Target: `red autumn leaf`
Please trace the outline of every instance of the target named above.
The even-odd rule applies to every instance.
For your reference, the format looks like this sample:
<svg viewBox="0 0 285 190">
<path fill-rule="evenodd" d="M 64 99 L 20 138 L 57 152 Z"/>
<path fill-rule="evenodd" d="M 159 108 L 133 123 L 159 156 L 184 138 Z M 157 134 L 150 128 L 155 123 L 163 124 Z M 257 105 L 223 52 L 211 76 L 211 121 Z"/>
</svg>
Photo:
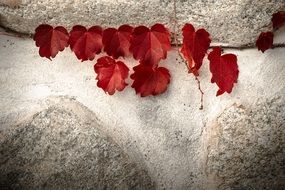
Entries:
<svg viewBox="0 0 285 190">
<path fill-rule="evenodd" d="M 285 26 L 285 11 L 280 11 L 278 12 L 274 14 L 273 13 L 272 19 L 273 29 L 277 29 L 283 26 L 284 24 Z"/>
<path fill-rule="evenodd" d="M 109 28 L 103 31 L 103 39 L 104 51 L 109 55 L 116 59 L 121 56 L 124 57 L 130 55 L 129 48 L 130 48 L 130 44 L 131 36 L 133 29 L 134 28 L 128 25 L 123 25 L 119 27 L 118 30 L 114 28 Z"/>
<path fill-rule="evenodd" d="M 212 74 L 212 77 L 211 82 L 214 83 L 214 82 L 218 85 L 219 89 L 217 92 L 216 96 L 218 96 L 224 93 L 224 92 L 231 93 L 234 83 L 237 83 L 238 74 L 239 72 L 238 70 L 237 59 L 236 55 L 232 54 L 227 54 L 221 55 L 221 51 L 222 51 L 220 47 L 215 47 L 212 52 L 209 53 L 208 58 L 210 62 L 210 70 Z"/>
<path fill-rule="evenodd" d="M 274 34 L 271 32 L 262 32 L 258 38 L 256 42 L 256 46 L 258 47 L 258 50 L 260 50 L 264 53 L 267 50 L 271 48 L 272 48 L 273 44 L 273 40 Z"/>
<path fill-rule="evenodd" d="M 151 95 L 157 95 L 162 93 L 166 91 L 167 90 L 167 86 L 170 82 L 170 76 L 169 70 L 163 67 L 154 67 L 143 64 L 139 65 L 134 67 L 134 73 L 130 76 L 134 81 L 132 85 L 132 86 L 135 90 L 137 94 L 140 93 L 142 98 L 143 97 Z"/>
<path fill-rule="evenodd" d="M 88 30 L 83 26 L 77 25 L 72 28 L 72 29 L 70 33 L 70 37 L 69 41 L 71 49 L 76 55 L 78 59 L 81 59 L 82 61 L 89 60 L 93 60 L 95 57 L 95 55 L 100 53 L 102 48 L 102 28 L 99 26 L 94 26 L 88 29 Z"/>
<path fill-rule="evenodd" d="M 132 38 L 131 43 L 130 50 L 133 54 L 134 59 L 139 60 L 140 60 L 141 63 L 146 64 L 153 66 L 157 65 L 161 59 L 165 59 L 167 56 L 167 50 L 168 52 L 171 48 L 170 39 L 170 34 L 168 30 L 161 24 L 155 24 L 155 25 L 151 27 L 151 29 L 148 28 L 144 26 L 139 26 L 134 29 Z"/>
<path fill-rule="evenodd" d="M 56 56 L 59 51 L 62 51 L 70 44 L 68 43 L 69 35 L 67 31 L 64 27 L 60 26 L 58 26 L 54 28 L 49 25 L 43 24 L 41 25 L 40 25 L 36 28 L 34 38 L 33 38 L 36 43 L 36 46 L 39 47 L 39 53 L 41 57 L 45 57 L 49 59 L 52 57 L 53 58 Z"/>
<path fill-rule="evenodd" d="M 189 72 L 191 72 L 196 76 L 198 76 L 198 71 L 202 65 L 203 59 L 205 56 L 210 45 L 211 41 L 209 33 L 204 29 L 200 29 L 195 32 L 195 28 L 190 24 L 185 24 L 182 30 L 183 34 L 183 42 L 181 50 L 181 52 L 186 60 L 188 65 Z"/>
<path fill-rule="evenodd" d="M 121 91 L 124 89 L 127 84 L 125 80 L 128 76 L 129 69 L 128 68 L 124 63 L 120 61 L 116 61 L 110 57 L 106 56 L 105 56 L 98 59 L 96 64 L 94 66 L 95 73 L 97 73 L 97 75 L 96 79 L 98 80 L 97 85 L 98 87 L 103 89 L 104 91 L 110 95 L 114 94 L 116 90 Z"/>
</svg>

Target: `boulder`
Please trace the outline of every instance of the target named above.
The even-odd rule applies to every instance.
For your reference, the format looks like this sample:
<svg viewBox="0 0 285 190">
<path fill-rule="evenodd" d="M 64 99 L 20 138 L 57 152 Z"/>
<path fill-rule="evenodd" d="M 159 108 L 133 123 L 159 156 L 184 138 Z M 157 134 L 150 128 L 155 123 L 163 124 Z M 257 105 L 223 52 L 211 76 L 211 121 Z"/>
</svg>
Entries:
<svg viewBox="0 0 285 190">
<path fill-rule="evenodd" d="M 76 101 L 68 98 L 60 98 L 56 104 L 50 106 L 46 109 L 39 112 L 26 121 L 21 122 L 15 126 L 1 132 L 0 149 L 0 189 L 91 189 L 140 189 L 154 189 L 154 184 L 144 168 L 136 163 L 108 136 L 103 133 L 100 129 L 102 125 L 93 113 Z"/>
<path fill-rule="evenodd" d="M 50 0 L 41 1 L 35 0 L 2 0 L 2 5 L 0 5 L 0 21 L 1 25 L 19 32 L 32 34 L 39 24 L 46 23 L 53 25 L 63 25 L 69 29 L 73 26 L 78 24 L 87 26 L 98 25 L 106 27 L 117 27 L 123 24 L 130 24 L 134 26 L 141 25 L 152 25 L 156 23 L 164 23 L 172 32 L 174 25 L 174 11 L 173 0 L 120 0 L 116 1 L 112 0 L 86 0 L 82 1 L 76 0 L 60 0 L 56 1 Z M 253 45 L 260 32 L 265 31 L 271 28 L 271 17 L 273 13 L 285 9 L 285 0 L 251 0 L 253 1 L 237 0 L 233 1 L 223 0 L 216 1 L 210 0 L 199 1 L 193 0 L 177 0 L 177 7 L 178 33 L 181 34 L 180 30 L 185 23 L 191 23 L 196 27 L 202 27 L 208 30 L 212 36 L 214 42 L 229 46 L 237 46 Z"/>
<path fill-rule="evenodd" d="M 224 111 L 217 119 L 217 124 L 212 126 L 212 130 L 207 133 L 212 136 L 207 159 L 207 167 L 208 175 L 214 175 L 217 188 L 221 190 L 228 189 L 238 190 L 243 189 L 283 190 L 285 186 L 285 119 L 284 115 L 285 111 L 285 99 L 281 97 L 257 103 L 252 107 L 246 107 L 235 104 Z"/>
</svg>

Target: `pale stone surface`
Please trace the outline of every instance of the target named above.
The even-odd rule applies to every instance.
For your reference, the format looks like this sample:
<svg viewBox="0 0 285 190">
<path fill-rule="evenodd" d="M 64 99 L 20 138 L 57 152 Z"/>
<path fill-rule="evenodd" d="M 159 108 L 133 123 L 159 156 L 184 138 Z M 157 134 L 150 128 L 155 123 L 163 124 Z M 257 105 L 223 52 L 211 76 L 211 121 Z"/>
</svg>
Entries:
<svg viewBox="0 0 285 190">
<path fill-rule="evenodd" d="M 111 189 L 109 190 L 118 189 L 147 190 L 154 189 L 154 185 L 145 170 L 141 168 L 133 161 L 128 156 L 114 141 L 100 130 L 102 127 L 96 116 L 85 107 L 74 100 L 64 97 L 49 100 L 48 108 L 36 114 L 31 118 L 16 125 L 1 133 L 0 148 L 0 190 L 11 189 L 92 189 L 100 190 Z"/>
<path fill-rule="evenodd" d="M 0 23 L 4 26 L 23 33 L 33 33 L 35 28 L 42 23 L 48 23 L 54 25 L 62 25 L 70 28 L 74 25 L 79 24 L 88 26 L 95 25 L 101 25 L 107 27 L 111 26 L 116 27 L 120 25 L 128 23 L 135 26 L 142 24 L 145 25 L 151 25 L 158 22 L 167 25 L 172 31 L 173 27 L 173 0 L 133 0 L 129 1 L 125 0 L 86 0 L 82 1 L 76 0 L 40 0 L 24 0 L 20 1 L 10 0 L 2 0 L 2 7 L 0 4 Z M 214 42 L 220 43 L 230 46 L 253 45 L 260 32 L 267 30 L 271 27 L 270 23 L 271 15 L 276 12 L 285 9 L 285 0 L 237 0 L 233 1 L 225 0 L 217 0 L 219 1 L 207 0 L 200 1 L 194 0 L 177 0 L 177 17 L 180 30 L 184 24 L 189 22 L 194 24 L 194 26 L 206 28 L 211 34 Z"/>
<path fill-rule="evenodd" d="M 207 165 L 209 174 L 215 174 L 220 180 L 217 185 L 218 189 L 243 189 L 284 190 L 285 184 L 285 101 L 284 97 L 277 97 L 277 98 L 265 101 L 261 103 L 256 103 L 252 108 L 246 108 L 241 105 L 234 105 L 227 109 L 218 117 L 217 124 L 213 127 L 213 131 L 208 131 L 208 135 L 212 135 L 212 143 L 210 145 Z"/>
<path fill-rule="evenodd" d="M 221 153 L 226 150 L 230 152 L 239 151 L 248 151 L 247 145 L 243 146 L 249 138 L 248 131 L 244 129 L 246 133 L 240 139 L 236 139 L 233 125 L 238 124 L 238 130 L 242 131 L 242 122 L 245 121 L 244 127 L 252 126 L 249 122 L 256 123 L 256 130 L 264 126 L 264 132 L 256 133 L 266 137 L 272 123 L 281 124 L 285 117 L 284 112 L 285 77 L 284 54 L 285 48 L 278 48 L 270 50 L 263 54 L 255 49 L 241 50 L 225 49 L 226 53 L 237 53 L 240 73 L 237 84 L 231 94 L 215 97 L 217 89 L 216 85 L 210 83 L 209 63 L 206 59 L 201 69 L 201 85 L 205 93 L 204 100 L 204 110 L 199 110 L 200 96 L 195 78 L 186 71 L 185 65 L 179 62 L 179 57 L 176 50 L 170 51 L 167 59 L 160 64 L 169 69 L 172 77 L 170 85 L 166 93 L 155 97 L 140 98 L 129 85 L 123 92 L 110 96 L 106 95 L 101 89 L 97 88 L 93 69 L 94 61 L 89 61 L 82 63 L 76 59 L 75 55 L 68 49 L 58 55 L 52 62 L 38 55 L 38 50 L 31 39 L 23 39 L 4 36 L 0 36 L 0 130 L 3 131 L 8 129 L 17 122 L 21 122 L 49 107 L 47 101 L 52 97 L 61 95 L 71 97 L 85 106 L 102 122 L 102 131 L 107 134 L 137 163 L 141 163 L 155 184 L 156 189 L 176 190 L 193 189 L 218 189 L 222 187 L 226 189 L 233 189 L 235 183 L 255 187 L 257 182 L 242 178 L 244 172 L 257 172 L 259 167 L 246 169 L 239 160 L 232 160 L 228 166 L 225 158 L 217 156 L 218 151 L 215 142 L 226 142 L 225 149 L 220 149 Z M 226 118 L 229 123 L 232 118 L 233 124 L 228 125 L 233 129 L 214 139 L 211 128 L 218 118 Z M 256 159 L 258 162 L 261 155 L 265 155 L 267 160 L 271 158 L 264 149 L 258 149 L 259 143 L 253 143 L 250 148 L 255 151 Z M 241 108 L 231 108 L 237 115 L 235 120 L 228 108 L 234 104 L 241 105 L 246 110 L 252 110 L 252 114 L 239 114 Z M 284 172 L 279 157 L 272 159 L 273 175 L 277 171 Z M 274 142 L 282 143 L 283 136 L 273 134 L 268 141 L 268 146 Z M 238 142 L 243 142 L 241 146 L 233 147 L 224 138 L 234 139 Z M 272 133 L 284 134 L 284 127 L 272 127 Z M 261 184 L 266 187 L 269 183 L 273 182 L 272 178 L 262 174 L 265 178 Z M 281 41 L 285 39 L 285 32 L 281 30 L 276 35 L 276 40 Z M 219 161 L 225 169 L 218 174 L 214 167 Z M 131 67 L 138 63 L 129 57 L 124 62 Z M 218 124 L 221 130 L 225 130 L 228 124 L 219 119 Z M 270 118 L 270 123 L 261 125 L 259 117 Z M 233 165 L 241 166 L 241 171 L 233 175 L 232 170 Z M 259 171 L 268 171 L 269 163 L 264 167 Z M 225 178 L 226 182 L 222 183 L 223 177 L 228 174 Z M 256 161 L 250 158 L 247 162 Z M 282 177 L 281 173 L 276 179 Z M 277 155 L 278 151 L 272 151 Z M 130 85 L 131 80 L 127 80 Z M 262 108 L 263 104 L 267 108 Z M 213 160 L 211 155 L 215 156 Z"/>
</svg>

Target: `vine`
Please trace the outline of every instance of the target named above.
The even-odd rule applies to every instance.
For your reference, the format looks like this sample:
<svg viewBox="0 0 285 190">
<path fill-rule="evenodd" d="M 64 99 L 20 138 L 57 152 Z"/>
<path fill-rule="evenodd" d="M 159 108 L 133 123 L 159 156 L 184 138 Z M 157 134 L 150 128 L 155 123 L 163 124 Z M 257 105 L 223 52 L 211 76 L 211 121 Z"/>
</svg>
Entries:
<svg viewBox="0 0 285 190">
<path fill-rule="evenodd" d="M 142 26 L 133 27 L 129 25 L 123 25 L 118 28 L 108 28 L 104 29 L 99 26 L 93 26 L 87 29 L 85 26 L 75 25 L 69 33 L 63 26 L 54 27 L 46 24 L 42 24 L 36 28 L 34 38 L 36 44 L 39 48 L 39 52 L 40 56 L 50 59 L 54 58 L 58 53 L 69 46 L 79 60 L 83 61 L 94 60 L 97 54 L 104 52 L 109 56 L 98 58 L 94 66 L 94 70 L 97 75 L 97 86 L 103 89 L 107 94 L 112 95 L 117 91 L 123 91 L 127 85 L 126 80 L 129 76 L 133 81 L 131 87 L 135 89 L 136 93 L 143 97 L 151 95 L 158 95 L 164 93 L 167 89 L 171 76 L 168 69 L 160 66 L 160 61 L 167 58 L 167 54 L 171 49 L 171 33 L 163 24 L 156 24 L 150 27 Z M 223 54 L 222 47 L 213 47 L 211 52 L 208 52 L 211 42 L 211 35 L 203 28 L 196 30 L 190 23 L 186 23 L 182 29 L 183 40 L 182 41 L 182 47 L 178 49 L 176 7 L 176 1 L 174 0 L 174 18 L 173 37 L 179 55 L 187 67 L 189 73 L 193 74 L 197 83 L 198 88 L 201 94 L 201 104 L 200 109 L 203 109 L 203 97 L 204 93 L 201 87 L 201 83 L 198 77 L 200 68 L 206 55 L 210 63 L 210 71 L 212 75 L 211 82 L 217 84 L 218 88 L 216 96 L 222 95 L 224 92 L 231 93 L 235 83 L 237 82 L 239 72 L 237 61 L 237 56 L 233 54 Z M 256 42 L 256 46 L 263 52 L 273 47 L 273 32 L 285 24 L 285 11 L 280 11 L 272 16 L 273 30 L 260 35 Z M 129 75 L 130 70 L 124 62 L 116 59 L 121 58 L 128 57 L 132 56 L 139 64 L 133 67 L 133 73 Z"/>
<path fill-rule="evenodd" d="M 272 29 L 271 31 L 263 32 L 260 34 L 256 42 L 256 46 L 259 48 L 257 49 L 263 52 L 263 53 L 267 50 L 271 48 L 279 47 L 283 47 L 283 45 L 282 44 L 278 44 L 274 46 L 273 44 L 274 32 L 280 28 L 285 24 L 285 11 L 280 11 L 272 15 L 272 20 L 271 18 L 272 24 Z"/>
<path fill-rule="evenodd" d="M 177 13 L 176 0 L 173 0 L 174 14 L 174 25 L 173 29 L 174 33 L 174 39 L 176 48 L 178 48 L 178 40 L 177 37 L 178 34 L 176 30 L 177 30 Z M 200 108 L 198 109 L 202 110 L 203 108 L 203 99 L 204 93 L 201 88 L 201 83 L 198 77 L 196 76 L 195 75 L 195 79 L 197 82 L 198 88 L 200 92 L 201 96 L 200 97 Z M 188 66 L 187 62 L 181 54 L 179 50 L 180 49 L 178 49 L 178 53 L 180 57 L 185 64 L 188 70 L 191 69 Z"/>
</svg>

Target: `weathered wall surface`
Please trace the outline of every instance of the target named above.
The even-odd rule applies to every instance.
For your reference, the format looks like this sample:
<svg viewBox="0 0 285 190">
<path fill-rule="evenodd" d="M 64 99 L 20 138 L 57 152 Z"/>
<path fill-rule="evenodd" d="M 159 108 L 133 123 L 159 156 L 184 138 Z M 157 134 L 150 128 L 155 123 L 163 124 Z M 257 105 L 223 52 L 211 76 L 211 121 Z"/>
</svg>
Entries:
<svg viewBox="0 0 285 190">
<path fill-rule="evenodd" d="M 210 83 L 209 63 L 206 59 L 201 69 L 201 86 L 205 93 L 203 110 L 199 110 L 200 102 L 200 94 L 194 77 L 187 72 L 184 64 L 180 63 L 176 50 L 169 51 L 168 58 L 160 64 L 169 69 L 172 77 L 167 92 L 159 96 L 140 98 L 131 87 L 110 97 L 97 87 L 93 67 L 95 60 L 81 63 L 69 49 L 59 54 L 52 62 L 39 56 L 38 51 L 31 39 L 18 38 L 0 35 L 0 189 L 20 187 L 50 189 L 67 189 L 90 188 L 124 189 L 209 190 L 272 189 L 283 190 L 285 185 L 285 65 L 285 48 L 272 49 L 263 54 L 254 49 L 238 50 L 226 48 L 225 52 L 235 53 L 238 57 L 239 77 L 232 93 L 216 97 L 217 86 Z M 106 26 L 117 26 L 124 23 L 150 25 L 160 21 L 172 29 L 173 9 L 172 1 L 159 0 L 127 1 L 123 0 L 71 1 L 0 0 L 0 20 L 2 25 L 20 32 L 31 33 L 40 23 L 59 24 L 69 27 L 75 24 L 89 25 L 98 24 Z M 281 0 L 191 1 L 179 0 L 177 4 L 177 14 L 180 26 L 187 21 L 208 29 L 216 42 L 232 46 L 239 46 L 253 43 L 260 32 L 269 28 L 271 14 L 277 10 L 284 9 L 285 1 Z M 276 32 L 275 43 L 285 43 L 285 28 Z M 133 59 L 129 58 L 124 62 L 131 67 L 137 64 Z"/>
<path fill-rule="evenodd" d="M 263 54 L 254 49 L 238 51 L 231 49 L 225 51 L 237 54 L 240 72 L 238 83 L 231 94 L 215 97 L 217 87 L 210 83 L 210 74 L 208 70 L 208 63 L 206 59 L 201 71 L 201 84 L 205 93 L 204 110 L 199 110 L 200 96 L 195 79 L 187 73 L 185 66 L 177 61 L 178 56 L 176 51 L 171 51 L 167 59 L 162 64 L 170 70 L 172 77 L 168 91 L 160 96 L 140 98 L 130 86 L 122 92 L 111 96 L 106 95 L 101 89 L 97 88 L 93 68 L 94 61 L 81 63 L 68 49 L 58 55 L 52 62 L 38 56 L 38 50 L 31 39 L 23 39 L 1 36 L 0 41 L 1 46 L 0 57 L 0 99 L 1 151 L 1 158 L 9 158 L 7 163 L 14 163 L 26 156 L 31 165 L 14 166 L 16 171 L 23 170 L 27 167 L 35 171 L 33 164 L 30 159 L 38 159 L 41 164 L 42 153 L 33 148 L 45 146 L 40 138 L 46 138 L 46 142 L 59 142 L 52 148 L 62 147 L 62 154 L 82 148 L 81 156 L 88 155 L 92 148 L 93 140 L 88 134 L 92 134 L 99 128 L 121 147 L 121 150 L 109 148 L 111 159 L 114 151 L 118 151 L 128 155 L 131 163 L 139 166 L 132 178 L 139 180 L 145 179 L 141 184 L 155 183 L 155 189 L 257 189 L 261 187 L 265 189 L 282 189 L 284 185 L 284 167 L 285 149 L 284 144 L 285 110 L 284 102 L 285 86 L 284 48 L 278 48 L 270 50 Z M 18 136 L 22 139 L 33 137 L 29 142 L 33 144 L 13 142 L 17 133 L 10 132 L 11 125 L 28 131 Z M 52 111 L 58 117 L 52 117 L 48 114 L 44 117 L 45 110 L 56 110 L 54 99 L 67 107 L 63 114 L 56 114 Z M 93 117 L 98 119 L 100 126 L 89 115 L 83 118 L 86 113 L 68 108 L 74 104 L 85 105 Z M 60 142 L 67 142 L 71 138 L 83 139 L 83 143 L 78 143 L 68 151 Z M 85 159 L 68 158 L 79 163 L 73 167 L 89 166 L 81 162 L 89 160 L 87 156 Z M 59 175 L 60 179 L 69 180 L 70 176 L 62 171 Z M 35 133 L 29 132 L 33 120 L 37 121 Z M 19 149 L 21 154 L 8 148 L 20 145 L 25 146 Z M 276 39 L 281 41 L 285 39 L 283 30 L 278 34 Z M 88 175 L 85 170 L 76 170 L 80 176 Z M 137 64 L 130 58 L 125 62 L 131 66 Z M 1 169 L 7 171 L 5 162 L 0 161 Z M 111 165 L 112 171 L 127 172 Z M 49 131 L 55 127 L 59 127 L 53 134 Z M 58 132 L 70 134 L 60 137 Z M 46 118 L 52 122 L 43 125 Z M 53 177 L 55 171 L 51 170 L 49 174 Z M 47 158 L 56 158 L 48 153 Z M 48 160 L 56 165 L 58 161 Z M 86 125 L 76 125 L 85 121 Z M 7 146 L 7 140 L 13 144 Z M 24 182 L 26 178 L 18 177 Z M 126 175 L 117 180 L 123 180 Z"/>
<path fill-rule="evenodd" d="M 116 27 L 120 25 L 128 23 L 135 26 L 142 24 L 145 25 L 152 25 L 158 22 L 165 24 L 172 30 L 174 14 L 173 13 L 173 0 L 133 0 L 129 1 L 125 0 L 58 0 L 44 0 L 40 1 L 36 0 L 1 0 L 3 5 L 0 8 L 0 21 L 1 25 L 23 33 L 33 33 L 35 28 L 42 23 L 48 23 L 54 25 L 62 25 L 70 28 L 75 25 L 79 24 L 88 26 L 95 25 L 100 25 L 108 27 L 112 26 Z M 199 1 L 195 0 L 177 0 L 177 14 L 179 29 L 187 22 L 193 23 L 197 27 L 202 27 L 207 29 L 211 34 L 214 42 L 222 43 L 229 46 L 252 45 L 261 31 L 268 30 L 271 26 L 270 21 L 272 14 L 277 11 L 285 9 L 285 1 L 283 0 L 220 0 L 216 1 L 210 0 Z"/>
</svg>

